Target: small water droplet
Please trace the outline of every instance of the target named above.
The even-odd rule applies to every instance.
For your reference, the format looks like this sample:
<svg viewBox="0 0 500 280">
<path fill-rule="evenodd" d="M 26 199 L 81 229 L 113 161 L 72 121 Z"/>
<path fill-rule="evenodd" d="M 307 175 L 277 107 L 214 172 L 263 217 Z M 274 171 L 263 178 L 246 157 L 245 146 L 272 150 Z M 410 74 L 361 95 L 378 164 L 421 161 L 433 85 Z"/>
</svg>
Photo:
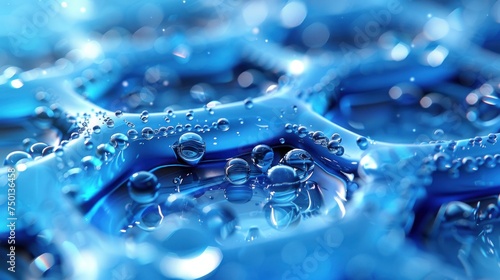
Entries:
<svg viewBox="0 0 500 280">
<path fill-rule="evenodd" d="M 250 98 L 246 98 L 244 102 L 246 110 L 247 109 L 252 109 L 254 105 L 252 100 Z"/>
<path fill-rule="evenodd" d="M 359 137 L 357 140 L 357 144 L 360 149 L 362 150 L 366 150 L 368 147 L 369 146 L 369 142 L 367 138 L 365 137 Z"/>
<path fill-rule="evenodd" d="M 279 140 L 280 144 L 285 144 L 285 139 L 284 138 L 280 138 Z"/>
<path fill-rule="evenodd" d="M 116 110 L 115 112 L 115 116 L 119 118 L 122 116 L 123 116 L 123 112 L 120 110 Z"/>
<path fill-rule="evenodd" d="M 92 128 L 93 132 L 93 133 L 98 134 L 102 131 L 101 130 L 100 126 L 96 125 Z"/>
<path fill-rule="evenodd" d="M 142 129 L 141 133 L 142 137 L 148 140 L 151 140 L 154 136 L 154 131 L 153 129 L 149 127 L 146 127 Z"/>
<path fill-rule="evenodd" d="M 216 125 L 218 129 L 222 131 L 228 131 L 230 127 L 229 122 L 226 118 L 222 118 L 218 119 L 218 120 Z"/>
</svg>

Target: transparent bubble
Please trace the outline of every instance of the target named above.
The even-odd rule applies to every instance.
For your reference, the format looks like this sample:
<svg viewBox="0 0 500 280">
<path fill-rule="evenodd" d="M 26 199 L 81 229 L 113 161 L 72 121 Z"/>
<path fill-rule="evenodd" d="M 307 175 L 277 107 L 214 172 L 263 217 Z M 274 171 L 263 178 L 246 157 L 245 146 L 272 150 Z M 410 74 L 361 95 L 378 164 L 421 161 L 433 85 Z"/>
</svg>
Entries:
<svg viewBox="0 0 500 280">
<path fill-rule="evenodd" d="M 268 170 L 274 159 L 274 152 L 272 148 L 266 145 L 261 144 L 263 145 L 258 145 L 253 148 L 251 154 L 252 161 L 254 165 L 258 167 L 262 172 L 266 172 Z"/>
<path fill-rule="evenodd" d="M 178 158 L 191 165 L 196 165 L 201 159 L 205 153 L 206 147 L 202 137 L 197 134 L 192 132 L 188 132 L 180 136 L 176 144 L 174 144 L 174 150 Z"/>
<path fill-rule="evenodd" d="M 147 123 L 149 118 L 149 112 L 146 110 L 145 110 L 141 113 L 140 118 L 143 123 Z"/>
<path fill-rule="evenodd" d="M 315 131 L 312 136 L 312 140 L 313 140 L 315 144 L 317 144 L 321 145 L 326 146 L 328 142 L 328 139 L 325 134 L 321 131 Z"/>
<path fill-rule="evenodd" d="M 245 183 L 248 181 L 250 174 L 250 167 L 246 161 L 242 159 L 238 158 L 233 158 L 226 163 L 225 168 L 225 178 L 231 183 L 236 185 L 240 185 Z"/>
<path fill-rule="evenodd" d="M 30 150 L 29 150 L 32 157 L 34 158 L 38 156 L 41 156 L 43 151 L 48 145 L 44 143 L 40 142 L 33 144 L 30 148 Z"/>
<path fill-rule="evenodd" d="M 248 98 L 249 99 L 245 99 L 244 102 L 245 108 L 250 109 L 252 109 L 254 105 L 252 100 Z"/>
<path fill-rule="evenodd" d="M 293 149 L 286 153 L 284 157 L 281 159 L 280 163 L 291 167 L 296 171 L 297 175 L 300 179 L 301 182 L 304 182 L 312 176 L 314 170 L 315 164 L 313 159 L 311 155 L 306 151 L 302 149 Z"/>
<path fill-rule="evenodd" d="M 153 173 L 145 171 L 141 171 L 133 174 L 129 179 L 127 185 L 130 197 L 135 201 L 139 203 L 150 203 L 156 199 L 158 195 L 158 191 L 160 186 L 157 178 Z"/>
</svg>

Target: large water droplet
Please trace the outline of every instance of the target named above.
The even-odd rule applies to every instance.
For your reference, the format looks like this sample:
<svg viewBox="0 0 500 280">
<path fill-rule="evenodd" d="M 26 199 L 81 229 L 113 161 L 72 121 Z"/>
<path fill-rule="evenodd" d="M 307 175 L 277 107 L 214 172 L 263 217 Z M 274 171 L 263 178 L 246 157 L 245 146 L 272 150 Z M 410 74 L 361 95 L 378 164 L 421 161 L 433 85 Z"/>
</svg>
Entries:
<svg viewBox="0 0 500 280">
<path fill-rule="evenodd" d="M 160 185 L 159 185 L 157 177 L 153 173 L 145 171 L 141 171 L 133 174 L 129 179 L 127 185 L 130 197 L 135 201 L 139 203 L 149 203 L 153 201 L 157 198 Z"/>
<path fill-rule="evenodd" d="M 175 152 L 179 159 L 180 159 L 191 165 L 196 165 L 201 159 L 204 156 L 206 147 L 202 137 L 197 134 L 192 132 L 188 132 L 180 136 L 178 141 L 173 147 Z"/>
<path fill-rule="evenodd" d="M 125 150 L 129 145 L 129 140 L 127 136 L 121 133 L 115 133 L 117 134 L 113 134 L 110 139 L 110 143 L 118 150 Z"/>
<path fill-rule="evenodd" d="M 280 163 L 291 167 L 296 171 L 297 175 L 300 179 L 301 182 L 304 182 L 312 176 L 314 169 L 315 164 L 313 159 L 311 155 L 307 151 L 300 149 L 293 149 L 286 153 L 284 157 L 281 159 Z"/>
<path fill-rule="evenodd" d="M 252 161 L 262 172 L 266 172 L 268 170 L 274 159 L 274 152 L 272 148 L 266 145 L 256 145 L 252 150 L 251 155 Z"/>
<path fill-rule="evenodd" d="M 6 157 L 3 164 L 6 166 L 14 166 L 17 164 L 23 164 L 25 163 L 33 160 L 31 155 L 25 152 L 20 151 L 16 151 L 9 153 Z"/>
<path fill-rule="evenodd" d="M 99 159 L 104 162 L 109 162 L 114 157 L 116 149 L 111 145 L 106 143 L 107 144 L 101 144 L 97 147 L 96 154 Z"/>
<path fill-rule="evenodd" d="M 246 161 L 242 159 L 238 158 L 235 158 L 228 161 L 225 166 L 225 178 L 231 183 L 236 185 L 240 185 L 245 183 L 248 181 L 250 173 L 250 167 Z"/>
</svg>

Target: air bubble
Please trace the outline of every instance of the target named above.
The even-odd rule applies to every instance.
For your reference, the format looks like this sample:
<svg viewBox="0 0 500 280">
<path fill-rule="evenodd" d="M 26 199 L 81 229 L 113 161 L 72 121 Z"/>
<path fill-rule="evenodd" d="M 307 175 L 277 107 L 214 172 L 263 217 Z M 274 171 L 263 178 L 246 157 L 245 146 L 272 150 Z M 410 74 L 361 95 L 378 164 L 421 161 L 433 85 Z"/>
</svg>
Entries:
<svg viewBox="0 0 500 280">
<path fill-rule="evenodd" d="M 32 161 L 33 159 L 31 155 L 25 152 L 21 151 L 16 151 L 9 153 L 6 157 L 3 164 L 6 166 L 15 166 L 18 164 L 23 164 L 27 162 Z"/>
<path fill-rule="evenodd" d="M 146 110 L 142 111 L 142 112 L 140 116 L 140 118 L 143 123 L 147 123 L 149 118 L 149 112 Z"/>
</svg>

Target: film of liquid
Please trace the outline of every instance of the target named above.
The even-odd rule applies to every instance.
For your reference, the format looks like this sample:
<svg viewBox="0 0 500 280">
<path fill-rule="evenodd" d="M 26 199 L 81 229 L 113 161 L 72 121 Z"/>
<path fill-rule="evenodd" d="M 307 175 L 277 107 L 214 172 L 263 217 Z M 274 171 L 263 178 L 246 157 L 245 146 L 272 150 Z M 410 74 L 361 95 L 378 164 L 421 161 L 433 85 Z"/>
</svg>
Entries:
<svg viewBox="0 0 500 280">
<path fill-rule="evenodd" d="M 500 147 L 497 140 L 500 123 L 500 1 L 351 1 L 347 0 L 283 1 L 204 0 L 146 1 L 35 0 L 0 3 L 0 156 L 5 159 L 0 171 L 0 219 L 6 226 L 0 227 L 2 279 L 496 279 L 500 274 L 500 236 L 497 225 L 500 218 Z"/>
</svg>

